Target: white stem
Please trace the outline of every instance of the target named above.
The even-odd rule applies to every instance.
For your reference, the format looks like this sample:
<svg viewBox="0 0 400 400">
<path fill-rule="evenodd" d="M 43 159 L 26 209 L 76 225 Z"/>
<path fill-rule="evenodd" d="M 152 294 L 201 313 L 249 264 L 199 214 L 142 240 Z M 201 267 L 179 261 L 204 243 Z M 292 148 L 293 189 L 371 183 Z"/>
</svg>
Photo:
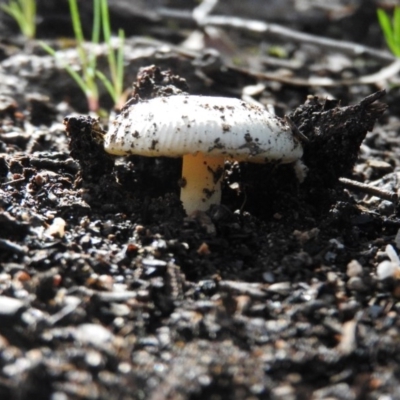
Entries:
<svg viewBox="0 0 400 400">
<path fill-rule="evenodd" d="M 183 156 L 182 177 L 181 200 L 185 210 L 188 215 L 192 214 L 195 210 L 207 211 L 212 204 L 220 204 L 221 196 L 221 181 L 223 176 L 224 166 L 224 157 L 209 157 L 200 152 L 195 155 L 191 154 Z"/>
</svg>

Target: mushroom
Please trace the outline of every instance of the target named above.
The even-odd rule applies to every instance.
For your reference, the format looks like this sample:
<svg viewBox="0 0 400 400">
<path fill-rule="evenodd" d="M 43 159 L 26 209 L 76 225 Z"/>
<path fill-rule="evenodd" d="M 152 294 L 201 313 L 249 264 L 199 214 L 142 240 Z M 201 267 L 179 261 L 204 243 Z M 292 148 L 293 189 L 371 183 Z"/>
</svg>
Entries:
<svg viewBox="0 0 400 400">
<path fill-rule="evenodd" d="M 288 123 L 272 115 L 261 107 L 232 98 L 177 95 L 169 97 L 160 97 L 126 106 L 113 122 L 109 131 L 105 137 L 104 147 L 107 152 L 116 155 L 126 155 L 133 154 L 152 157 L 160 156 L 171 157 L 183 157 L 181 188 L 181 200 L 188 216 L 196 210 L 207 211 L 212 204 L 219 204 L 221 199 L 221 184 L 224 168 L 224 160 L 229 159 L 257 163 L 291 163 L 300 159 L 303 152 L 301 144 L 294 136 Z"/>
</svg>

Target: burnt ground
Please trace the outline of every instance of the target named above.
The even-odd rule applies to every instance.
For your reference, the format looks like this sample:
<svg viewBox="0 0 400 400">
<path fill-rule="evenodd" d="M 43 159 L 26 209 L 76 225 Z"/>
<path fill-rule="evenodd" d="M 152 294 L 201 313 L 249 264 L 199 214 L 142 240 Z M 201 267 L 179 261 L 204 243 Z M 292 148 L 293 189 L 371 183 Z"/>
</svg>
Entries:
<svg viewBox="0 0 400 400">
<path fill-rule="evenodd" d="M 42 50 L 38 42 L 21 39 L 12 21 L 1 14 L 0 23 L 0 399 L 250 399 L 400 399 L 399 332 L 400 263 L 395 254 L 400 248 L 398 191 L 400 163 L 398 66 L 385 48 L 375 17 L 375 5 L 386 6 L 384 1 L 333 2 L 328 6 L 295 8 L 291 1 L 271 2 L 260 7 L 250 0 L 218 4 L 212 15 L 259 19 L 335 42 L 311 41 L 298 35 L 291 39 L 274 26 L 272 34 L 260 33 L 247 24 L 239 29 L 228 17 L 218 29 L 203 15 L 203 34 L 190 14 L 195 2 L 139 2 L 109 1 L 113 26 L 125 28 L 126 89 L 131 87 L 140 68 L 152 65 L 149 76 L 135 85 L 134 94 L 145 98 L 155 89 L 171 92 L 178 88 L 196 94 L 240 97 L 272 106 L 278 116 L 288 115 L 306 138 L 304 160 L 309 170 L 306 180 L 300 185 L 291 166 L 227 164 L 222 206 L 216 206 L 206 213 L 187 218 L 179 201 L 180 159 L 112 158 L 90 137 L 93 120 L 89 117 L 85 98 L 63 68 Z M 38 1 L 38 37 L 58 48 L 61 57 L 76 66 L 76 52 L 68 37 L 71 33 L 67 2 Z M 90 47 L 87 51 L 99 51 L 99 66 L 107 73 L 105 49 Z M 100 105 L 109 112 L 113 104 L 102 88 Z M 90 27 L 90 8 L 83 10 L 84 27 Z M 369 185 L 357 189 L 341 177 Z"/>
</svg>

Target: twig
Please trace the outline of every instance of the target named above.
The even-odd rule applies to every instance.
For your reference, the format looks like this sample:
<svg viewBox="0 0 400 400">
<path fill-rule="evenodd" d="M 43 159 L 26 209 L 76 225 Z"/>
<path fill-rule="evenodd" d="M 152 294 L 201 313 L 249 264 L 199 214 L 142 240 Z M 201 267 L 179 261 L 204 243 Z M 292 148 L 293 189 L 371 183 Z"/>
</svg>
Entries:
<svg viewBox="0 0 400 400">
<path fill-rule="evenodd" d="M 353 180 L 345 178 L 339 178 L 339 181 L 344 184 L 347 188 L 358 191 L 386 200 L 396 203 L 398 200 L 398 196 L 395 192 L 379 188 Z"/>
<path fill-rule="evenodd" d="M 25 177 L 24 177 L 10 181 L 2 183 L 1 186 L 13 185 L 14 184 L 20 183 L 25 181 Z"/>
<path fill-rule="evenodd" d="M 192 12 L 192 16 L 193 18 L 199 26 L 203 25 L 204 23 L 203 21 L 206 19 L 219 3 L 219 0 L 203 0 L 200 4 L 200 5 L 194 8 Z"/>
<path fill-rule="evenodd" d="M 395 76 L 399 73 L 400 69 L 400 59 L 396 59 L 396 60 L 387 66 L 375 73 L 370 75 L 366 75 L 354 80 L 358 81 L 363 84 L 375 84 L 389 79 Z"/>
<path fill-rule="evenodd" d="M 281 76 L 273 73 L 268 73 L 256 71 L 231 65 L 225 65 L 228 69 L 259 79 L 274 81 L 292 86 L 305 87 L 317 86 L 322 87 L 335 87 L 339 85 L 346 86 L 350 86 L 364 84 L 377 84 L 390 78 L 395 76 L 400 70 L 400 59 L 395 59 L 390 65 L 383 68 L 375 74 L 367 75 L 358 78 L 339 80 L 334 80 L 330 78 L 325 78 L 313 77 L 306 79 Z"/>
<path fill-rule="evenodd" d="M 336 80 L 329 78 L 325 78 L 313 77 L 306 79 L 282 76 L 275 73 L 267 73 L 236 66 L 231 64 L 225 64 L 221 58 L 221 66 L 228 70 L 242 74 L 257 79 L 262 80 L 273 81 L 291 86 L 302 87 L 335 87 L 339 85 L 346 86 L 365 84 L 378 84 L 383 81 L 387 80 L 397 75 L 400 70 L 400 59 L 395 59 L 391 58 L 392 63 L 373 74 L 351 79 Z M 193 60 L 201 57 L 201 53 L 196 51 L 187 49 L 154 39 L 138 38 L 133 41 L 133 44 L 140 45 L 150 45 L 159 46 L 165 48 L 166 46 L 171 50 L 182 56 Z"/>
<path fill-rule="evenodd" d="M 327 38 L 305 33 L 276 24 L 257 20 L 246 19 L 238 17 L 224 16 L 215 15 L 205 17 L 201 22 L 202 26 L 215 26 L 225 28 L 230 28 L 258 33 L 265 36 L 272 36 L 298 43 L 310 44 L 318 46 L 327 50 L 339 51 L 354 56 L 359 56 L 363 55 L 387 62 L 393 62 L 396 58 L 390 53 L 356 43 Z M 160 17 L 168 18 L 185 21 L 191 21 L 195 22 L 192 13 L 173 9 L 161 8 L 157 10 Z"/>
<path fill-rule="evenodd" d="M 13 253 L 20 255 L 23 255 L 27 253 L 27 248 L 19 245 L 10 241 L 6 239 L 1 239 L 0 237 L 0 249 L 12 252 Z"/>
<path fill-rule="evenodd" d="M 289 116 L 285 116 L 284 118 L 287 123 L 292 131 L 293 135 L 299 140 L 305 143 L 309 142 L 309 139 L 303 133 L 302 134 L 298 128 L 290 118 Z"/>
<path fill-rule="evenodd" d="M 324 37 L 308 34 L 282 26 L 278 24 L 268 23 L 262 21 L 243 19 L 238 17 L 218 16 L 210 16 L 204 19 L 204 24 L 210 26 L 214 26 L 239 29 L 259 33 L 265 35 L 273 36 L 299 43 L 316 45 L 327 50 L 339 51 L 356 56 L 366 55 L 378 59 L 386 61 L 392 61 L 396 58 L 389 53 L 355 43 L 346 41 L 342 41 Z"/>
</svg>

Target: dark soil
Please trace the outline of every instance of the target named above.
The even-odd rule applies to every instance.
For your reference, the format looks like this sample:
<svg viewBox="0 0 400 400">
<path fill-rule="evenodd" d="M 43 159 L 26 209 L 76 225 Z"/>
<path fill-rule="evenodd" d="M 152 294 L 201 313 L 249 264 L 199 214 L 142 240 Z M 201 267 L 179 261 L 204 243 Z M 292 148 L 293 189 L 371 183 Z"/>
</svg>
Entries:
<svg viewBox="0 0 400 400">
<path fill-rule="evenodd" d="M 37 42 L 19 37 L 12 20 L 1 14 L 0 23 L 0 399 L 153 399 L 236 399 L 400 399 L 400 264 L 395 255 L 400 248 L 398 191 L 400 164 L 398 73 L 367 84 L 359 79 L 376 73 L 390 63 L 389 53 L 386 60 L 378 55 L 385 47 L 376 20 L 374 2 L 335 2 L 336 7 L 295 9 L 291 2 L 267 2 L 254 15 L 256 1 L 244 0 L 220 4 L 213 14 L 262 19 L 314 35 L 376 47 L 377 57 L 281 39 L 236 29 L 205 30 L 206 36 L 191 49 L 179 45 L 197 28 L 190 12 L 198 2 L 173 2 L 109 1 L 113 27 L 123 26 L 127 34 L 125 87 L 131 102 L 159 95 L 199 94 L 239 97 L 272 106 L 279 117 L 287 115 L 302 139 L 307 176 L 301 184 L 291 166 L 226 163 L 222 204 L 205 212 L 186 217 L 179 198 L 181 159 L 112 158 L 103 151 L 100 132 L 109 122 L 89 114 L 85 97 L 59 63 L 45 53 Z M 60 1 L 59 10 L 47 1 L 38 1 L 38 36 L 57 48 L 65 59 L 76 66 L 76 51 L 63 36 L 71 35 L 67 1 Z M 101 87 L 101 106 L 110 112 L 113 103 Z M 337 84 L 324 85 L 304 84 L 306 79 L 325 78 Z M 99 66 L 107 73 L 105 49 L 100 49 Z M 90 26 L 90 6 L 82 9 L 85 27 Z M 348 185 L 345 177 L 377 189 Z"/>
</svg>

